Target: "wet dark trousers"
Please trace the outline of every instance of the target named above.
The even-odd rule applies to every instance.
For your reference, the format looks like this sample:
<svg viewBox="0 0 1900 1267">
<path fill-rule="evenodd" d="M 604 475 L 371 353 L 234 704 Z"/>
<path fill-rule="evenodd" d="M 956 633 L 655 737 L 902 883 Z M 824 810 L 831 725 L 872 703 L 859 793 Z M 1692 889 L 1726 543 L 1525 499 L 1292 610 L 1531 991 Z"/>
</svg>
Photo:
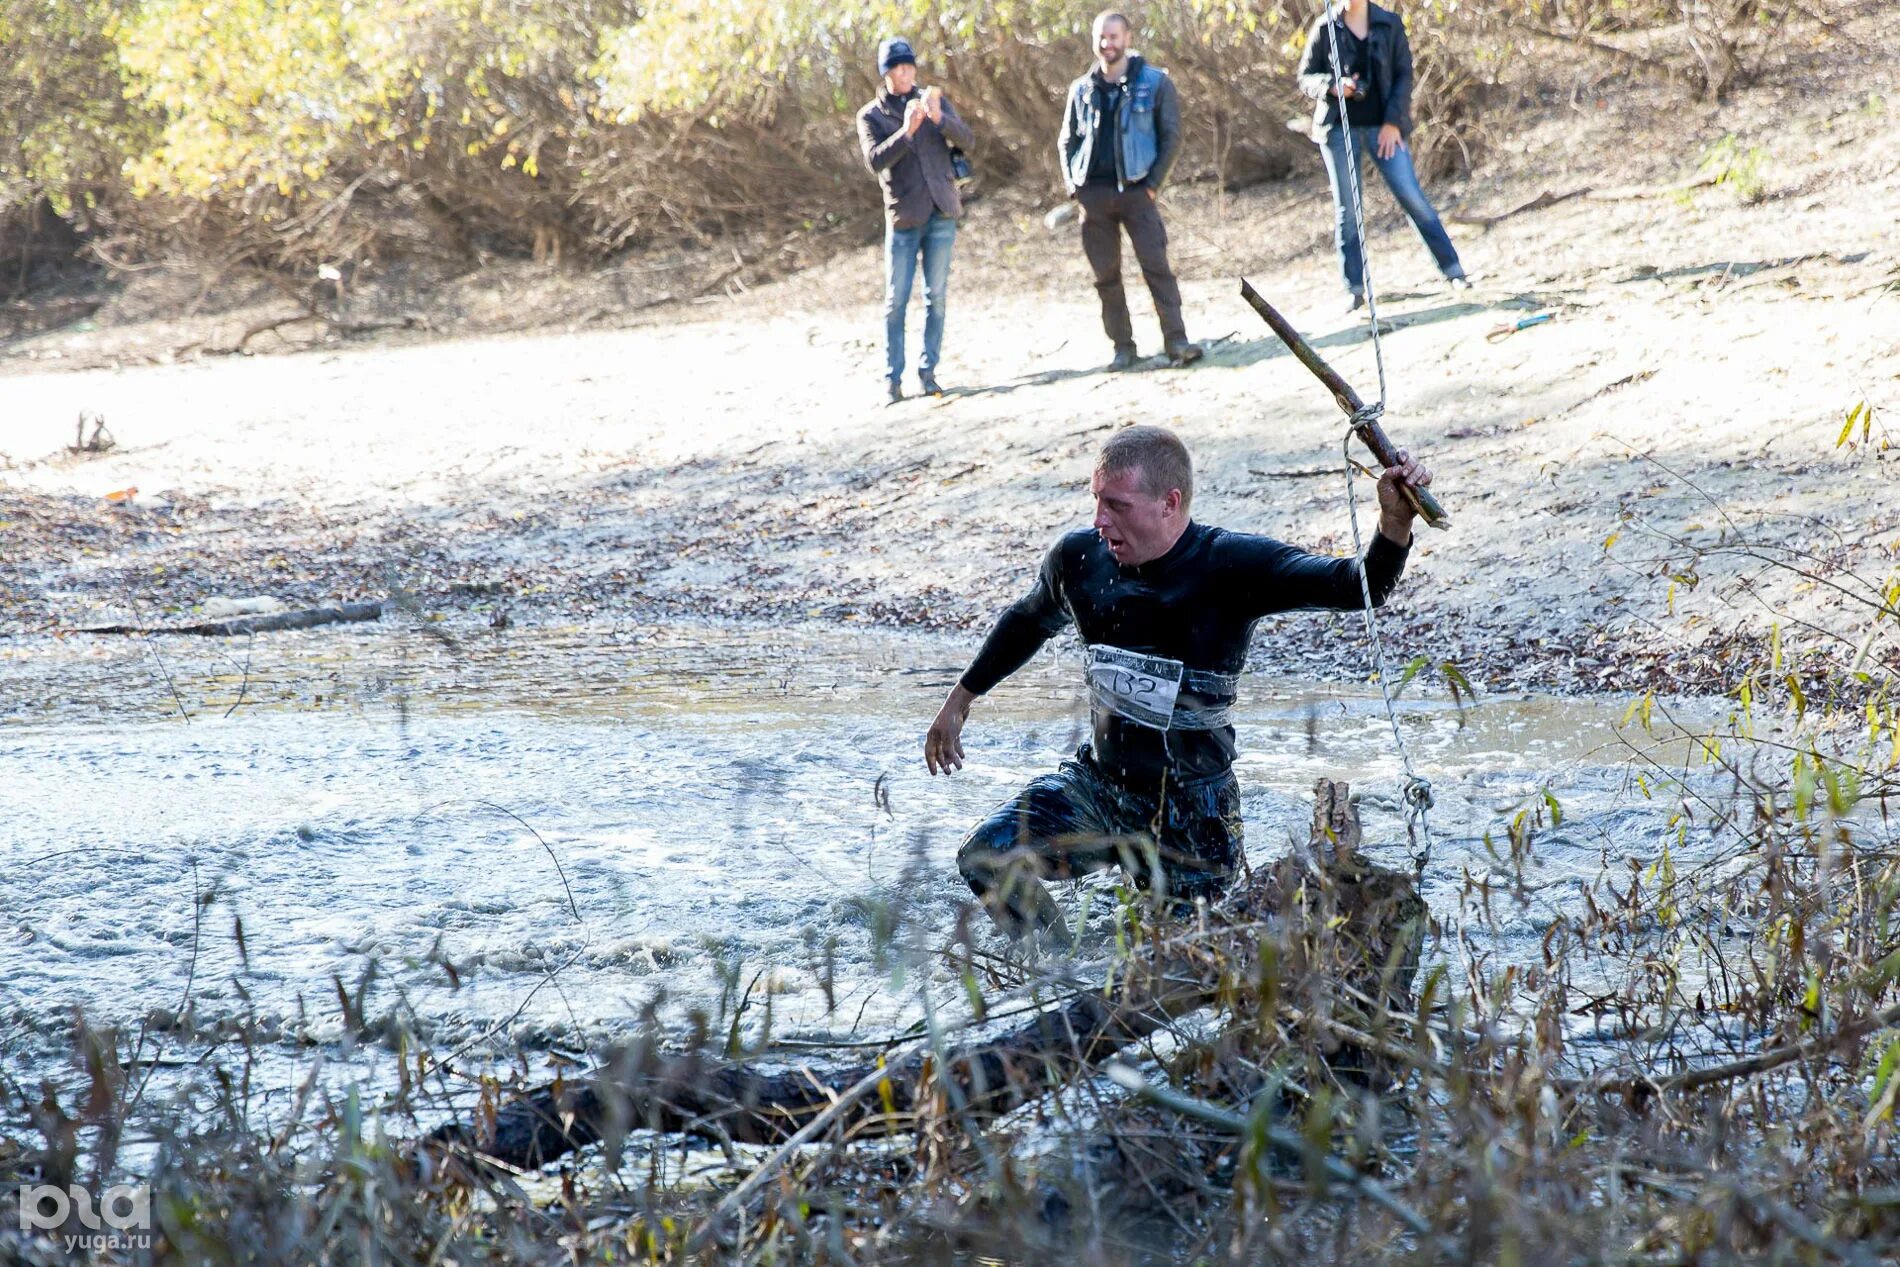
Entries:
<svg viewBox="0 0 1900 1267">
<path fill-rule="evenodd" d="M 1161 213 L 1145 187 L 1134 186 L 1122 191 L 1106 185 L 1085 185 L 1077 192 L 1081 207 L 1081 234 L 1084 252 L 1095 274 L 1104 328 L 1117 350 L 1134 350 L 1135 339 L 1122 280 L 1121 230 L 1126 230 L 1159 317 L 1166 350 L 1170 351 L 1187 342 L 1179 286 L 1167 260 L 1167 236 Z"/>
<path fill-rule="evenodd" d="M 1014 935 L 1061 919 L 1042 882 L 1042 878 L 1072 878 L 1119 865 L 1135 886 L 1176 907 L 1224 892 L 1243 856 L 1243 831 L 1237 782 L 1231 772 L 1191 782 L 1169 782 L 1148 793 L 1122 788 L 1102 775 L 1086 746 L 1054 773 L 1038 777 L 972 830 L 957 856 L 960 872 L 1001 928 Z"/>
</svg>

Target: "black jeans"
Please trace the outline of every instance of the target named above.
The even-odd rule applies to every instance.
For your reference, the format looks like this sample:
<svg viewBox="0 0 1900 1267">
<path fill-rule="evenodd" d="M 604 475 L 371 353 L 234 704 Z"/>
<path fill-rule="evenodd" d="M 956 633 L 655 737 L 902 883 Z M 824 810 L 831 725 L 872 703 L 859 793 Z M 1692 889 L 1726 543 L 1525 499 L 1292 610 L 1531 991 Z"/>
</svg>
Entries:
<svg viewBox="0 0 1900 1267">
<path fill-rule="evenodd" d="M 1187 342 L 1179 287 L 1167 259 L 1167 233 L 1158 208 L 1145 187 L 1135 186 L 1121 191 L 1111 186 L 1091 184 L 1077 190 L 1081 209 L 1081 234 L 1084 251 L 1095 275 L 1105 331 L 1117 350 L 1134 350 L 1135 339 L 1122 280 L 1121 230 L 1125 227 L 1156 309 L 1164 339 L 1164 350 L 1171 353 Z"/>
<path fill-rule="evenodd" d="M 1002 929 L 1013 934 L 1061 919 L 1040 879 L 1071 878 L 1119 865 L 1139 888 L 1176 904 L 1217 896 L 1227 887 L 1244 854 L 1238 783 L 1231 771 L 1195 781 L 1168 780 L 1152 791 L 1134 791 L 1113 783 L 1097 767 L 1086 744 L 1053 774 L 1039 776 L 977 826 L 962 845 L 958 857 L 959 871 Z"/>
</svg>

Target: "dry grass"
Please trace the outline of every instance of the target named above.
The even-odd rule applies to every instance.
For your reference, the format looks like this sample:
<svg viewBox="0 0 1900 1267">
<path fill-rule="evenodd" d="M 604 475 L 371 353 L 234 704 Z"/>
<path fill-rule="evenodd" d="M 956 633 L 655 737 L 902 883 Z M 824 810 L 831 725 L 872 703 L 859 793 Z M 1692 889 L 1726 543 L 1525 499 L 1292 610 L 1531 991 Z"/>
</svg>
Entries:
<svg viewBox="0 0 1900 1267">
<path fill-rule="evenodd" d="M 460 1160 L 412 1143 L 444 1119 L 487 1122 L 528 1082 L 525 1057 L 509 1078 L 464 1073 L 459 1055 L 429 1051 L 410 1034 L 353 1016 L 351 1031 L 400 1055 L 401 1082 L 381 1093 L 324 1086 L 317 1061 L 287 1107 L 253 1089 L 257 1033 L 196 1034 L 190 1004 L 137 1037 L 73 1026 L 74 1078 L 62 1089 L 6 1086 L 0 1155 L 5 1180 L 101 1186 L 135 1172 L 153 1186 L 156 1235 L 127 1262 L 938 1261 L 975 1252 L 1009 1259 L 1058 1252 L 1088 1261 L 1569 1262 L 1887 1261 L 1900 1247 L 1893 1109 L 1899 1096 L 1900 842 L 1884 805 L 1900 788 L 1900 716 L 1882 688 L 1837 713 L 1768 699 L 1769 663 L 1724 727 L 1695 734 L 1672 727 L 1663 701 L 1639 700 L 1626 726 L 1632 786 L 1670 808 L 1676 836 L 1644 866 L 1608 869 L 1576 894 L 1540 894 L 1521 879 L 1563 809 L 1547 796 L 1525 806 L 1452 910 L 1434 911 L 1417 995 L 1392 990 L 1404 952 L 1339 943 L 1339 885 L 1298 865 L 1255 881 L 1292 898 L 1208 927 L 1158 928 L 1127 895 L 1108 972 L 1119 998 L 1162 998 L 1187 978 L 1212 982 L 1213 1009 L 1151 1016 L 1150 1035 L 1117 1058 L 1160 1092 L 1134 1097 L 1105 1077 L 1083 1078 L 998 1120 L 948 1084 L 856 1119 L 842 1114 L 724 1219 L 708 1218 L 726 1183 L 766 1157 L 727 1142 L 718 1117 L 700 1119 L 713 1182 L 687 1164 L 685 1137 L 629 1129 L 535 1174 Z M 881 916 L 893 955 L 913 943 L 949 959 L 992 1026 L 1101 990 L 1092 970 L 989 955 L 960 928 L 947 941 L 892 909 Z M 1500 963 L 1489 934 L 1498 921 L 1528 917 L 1546 923 L 1537 961 Z M 161 1100 L 147 1086 L 166 1056 L 204 1051 L 186 1096 Z M 710 1024 L 696 1040 L 709 1077 L 731 1056 L 733 1034 Z M 935 1068 L 954 1068 L 959 1018 L 937 1019 Z M 1385 1205 L 1337 1179 L 1341 1165 L 1376 1182 Z M 640 1042 L 677 1051 L 695 1041 L 649 1029 Z M 855 1053 L 788 1053 L 817 1071 Z M 9 1252 L 51 1260 L 42 1241 L 17 1239 Z"/>
</svg>

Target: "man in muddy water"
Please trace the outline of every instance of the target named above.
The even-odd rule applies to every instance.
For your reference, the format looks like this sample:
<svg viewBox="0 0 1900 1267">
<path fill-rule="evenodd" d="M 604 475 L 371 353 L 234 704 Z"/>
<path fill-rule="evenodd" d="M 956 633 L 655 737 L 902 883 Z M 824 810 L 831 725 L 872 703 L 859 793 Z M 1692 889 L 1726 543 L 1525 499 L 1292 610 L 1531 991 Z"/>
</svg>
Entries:
<svg viewBox="0 0 1900 1267">
<path fill-rule="evenodd" d="M 1114 348 L 1110 369 L 1125 370 L 1137 364 L 1137 348 L 1122 281 L 1121 230 L 1127 231 L 1162 327 L 1164 350 L 1175 365 L 1199 361 L 1203 350 L 1186 337 L 1179 286 L 1167 259 L 1167 235 L 1156 200 L 1180 148 L 1179 107 L 1175 87 L 1167 73 L 1128 51 L 1132 26 L 1125 15 L 1107 10 L 1096 17 L 1091 30 L 1096 66 L 1071 84 L 1058 141 L 1058 159 L 1069 195 L 1079 203 L 1082 245 L 1096 280 L 1104 328 Z"/>
<path fill-rule="evenodd" d="M 885 295 L 886 393 L 891 404 L 902 400 L 906 317 L 912 287 L 921 257 L 926 313 L 923 350 L 918 366 L 919 385 L 924 395 L 942 396 L 935 374 L 941 354 L 951 253 L 962 211 L 951 147 L 971 148 L 975 138 L 938 87 L 918 88 L 916 59 L 908 41 L 894 36 L 881 42 L 877 57 L 882 90 L 856 116 L 863 161 L 880 183 L 886 212 Z"/>
<path fill-rule="evenodd" d="M 1400 485 L 1429 486 L 1432 473 L 1403 454 L 1378 480 L 1379 528 L 1361 560 L 1311 554 L 1268 538 L 1203 525 L 1190 519 L 1193 483 L 1190 455 L 1176 434 L 1159 426 L 1131 426 L 1108 439 L 1090 481 L 1096 509 L 1092 527 L 1066 533 L 1051 548 L 1029 593 L 1005 610 L 931 724 L 924 745 L 931 774 L 958 771 L 965 760 L 960 736 L 974 701 L 1025 664 L 1050 637 L 1073 622 L 1083 646 L 1093 736 L 1057 772 L 1038 777 L 974 828 L 957 855 L 960 872 L 1000 927 L 1013 935 L 1062 923 L 1042 878 L 1070 878 L 1119 864 L 1134 883 L 1173 909 L 1221 893 L 1243 856 L 1232 709 L 1255 623 L 1265 615 L 1301 608 L 1360 609 L 1362 571 L 1374 604 L 1382 604 L 1399 579 L 1409 550 L 1414 512 Z"/>
</svg>

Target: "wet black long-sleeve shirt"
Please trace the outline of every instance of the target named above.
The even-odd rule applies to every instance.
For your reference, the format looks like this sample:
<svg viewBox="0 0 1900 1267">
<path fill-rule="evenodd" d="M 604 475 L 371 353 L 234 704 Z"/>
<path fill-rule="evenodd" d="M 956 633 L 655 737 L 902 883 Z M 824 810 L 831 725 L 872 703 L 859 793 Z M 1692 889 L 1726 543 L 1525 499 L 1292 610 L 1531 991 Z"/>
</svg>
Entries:
<svg viewBox="0 0 1900 1267">
<path fill-rule="evenodd" d="M 1237 675 L 1243 668 L 1255 624 L 1265 615 L 1303 608 L 1353 610 L 1362 607 L 1358 559 L 1311 554 L 1273 539 L 1191 523 L 1168 554 L 1140 566 L 1121 567 L 1093 528 L 1065 534 L 1048 553 L 1032 590 L 1005 611 L 960 681 L 964 688 L 980 696 L 1025 664 L 1047 640 L 1073 621 L 1082 642 L 1181 661 L 1191 673 Z M 1144 726 L 1099 706 L 1092 709 L 1094 759 L 1105 774 L 1131 789 L 1152 786 L 1166 768 L 1176 779 L 1215 776 L 1230 768 L 1236 752 L 1232 726 L 1164 731 Z M 1365 573 L 1374 604 L 1382 604 L 1400 578 L 1409 550 L 1376 533 L 1364 556 Z M 1232 702 L 1231 691 L 1184 688 L 1179 703 L 1207 710 Z"/>
</svg>

